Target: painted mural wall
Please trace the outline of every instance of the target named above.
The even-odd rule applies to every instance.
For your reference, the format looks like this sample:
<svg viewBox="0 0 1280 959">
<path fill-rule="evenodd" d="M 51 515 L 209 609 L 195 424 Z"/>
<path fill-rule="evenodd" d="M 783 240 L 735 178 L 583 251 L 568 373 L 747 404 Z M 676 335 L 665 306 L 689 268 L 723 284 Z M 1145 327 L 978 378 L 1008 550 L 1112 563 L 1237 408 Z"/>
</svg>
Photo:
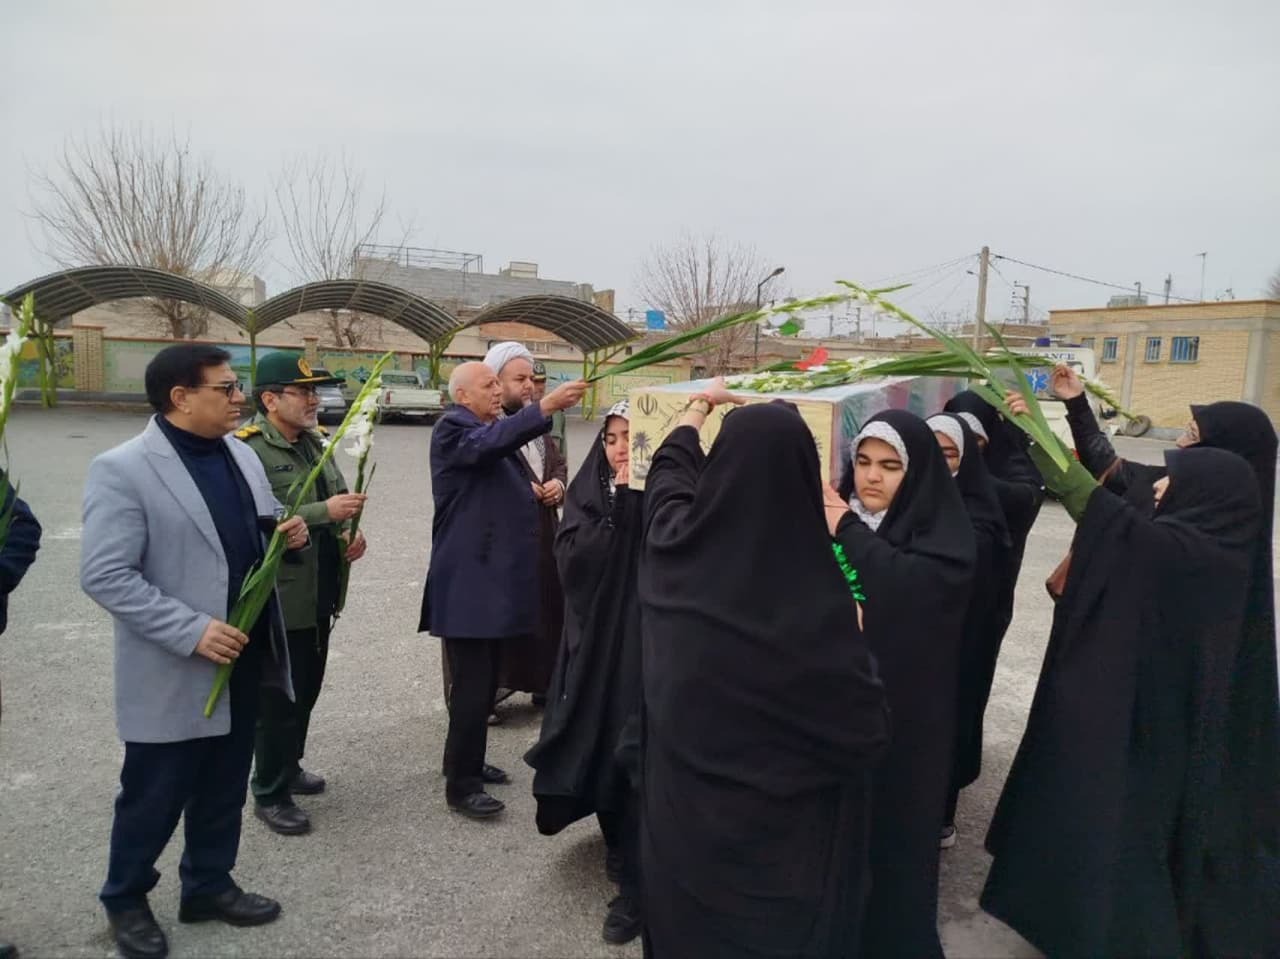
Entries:
<svg viewBox="0 0 1280 959">
<path fill-rule="evenodd" d="M 57 380 L 56 384 L 59 389 L 75 389 L 75 358 L 73 342 L 70 337 L 56 337 L 55 342 L 55 369 Z M 29 338 L 24 344 L 19 356 L 17 386 L 21 388 L 40 388 L 37 343 Z"/>
</svg>

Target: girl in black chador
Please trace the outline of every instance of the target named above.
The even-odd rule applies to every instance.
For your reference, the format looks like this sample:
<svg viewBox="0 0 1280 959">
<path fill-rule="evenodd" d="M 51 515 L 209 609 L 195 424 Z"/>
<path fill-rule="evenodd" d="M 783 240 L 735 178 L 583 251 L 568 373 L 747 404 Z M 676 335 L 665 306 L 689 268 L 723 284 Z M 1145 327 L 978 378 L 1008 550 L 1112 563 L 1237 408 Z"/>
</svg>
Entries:
<svg viewBox="0 0 1280 959">
<path fill-rule="evenodd" d="M 641 928 L 636 856 L 637 798 L 625 760 L 624 729 L 639 722 L 641 652 L 639 604 L 636 579 L 642 533 L 644 494 L 630 488 L 628 403 L 623 400 L 607 412 L 597 441 L 567 490 L 564 516 L 555 542 L 555 554 L 566 602 L 564 631 L 539 740 L 525 758 L 536 770 L 533 783 L 539 832 L 550 835 L 595 812 L 606 840 L 608 877 L 620 887 L 604 922 L 603 938 L 617 945 L 635 939 Z"/>
<path fill-rule="evenodd" d="M 1011 543 L 1003 510 L 983 457 L 977 435 L 961 415 L 942 413 L 928 419 L 928 426 L 933 430 L 954 477 L 974 531 L 977 553 L 973 587 L 965 620 L 958 670 L 955 755 L 941 842 L 943 849 L 955 844 L 957 837 L 954 821 L 960 791 L 977 780 L 981 769 L 984 718 L 1003 634 L 999 604 L 1003 586 L 999 571 L 1005 568 Z"/>
<path fill-rule="evenodd" d="M 647 951 L 655 957 L 849 957 L 858 955 L 859 925 L 865 895 L 871 770 L 889 735 L 884 693 L 858 625 L 854 595 L 834 555 L 824 516 L 819 460 L 813 437 L 793 407 L 765 402 L 729 412 L 708 455 L 702 452 L 698 431 L 716 403 L 735 402 L 720 386 L 695 399 L 654 457 L 646 482 L 646 535 L 640 564 L 644 691 L 641 857 Z"/>
<path fill-rule="evenodd" d="M 830 490 L 828 518 L 836 537 L 865 584 L 865 633 L 883 678 L 893 721 L 893 743 L 875 775 L 871 851 L 872 883 L 861 953 L 870 957 L 943 957 L 936 923 L 940 835 L 951 777 L 956 723 L 957 670 L 976 557 L 975 535 L 960 493 L 932 431 L 919 416 L 892 409 L 873 417 L 854 440 L 851 465 L 838 492 Z"/>
</svg>

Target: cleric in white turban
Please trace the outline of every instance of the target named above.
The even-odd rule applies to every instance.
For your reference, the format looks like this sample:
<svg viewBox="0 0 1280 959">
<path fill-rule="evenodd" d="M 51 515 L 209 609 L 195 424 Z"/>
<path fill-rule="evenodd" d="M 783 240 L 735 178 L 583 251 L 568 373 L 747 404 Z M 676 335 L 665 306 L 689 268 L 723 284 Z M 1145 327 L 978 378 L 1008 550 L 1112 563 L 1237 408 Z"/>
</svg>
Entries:
<svg viewBox="0 0 1280 959">
<path fill-rule="evenodd" d="M 531 378 L 534 358 L 528 349 L 521 342 L 505 341 L 493 345 L 486 354 L 483 361 L 495 374 L 500 376 L 509 362 L 516 359 L 521 359 L 527 361 L 529 365 Z"/>
</svg>

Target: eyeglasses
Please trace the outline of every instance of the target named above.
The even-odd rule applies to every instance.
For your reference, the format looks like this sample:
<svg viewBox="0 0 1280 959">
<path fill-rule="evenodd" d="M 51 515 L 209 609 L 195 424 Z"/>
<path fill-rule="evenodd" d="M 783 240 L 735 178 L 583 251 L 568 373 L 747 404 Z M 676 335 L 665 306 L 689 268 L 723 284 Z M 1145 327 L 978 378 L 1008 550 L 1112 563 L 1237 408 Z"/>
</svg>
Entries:
<svg viewBox="0 0 1280 959">
<path fill-rule="evenodd" d="M 211 384 L 207 383 L 200 384 L 190 388 L 195 389 L 207 388 L 221 391 L 229 401 L 236 393 L 241 391 L 243 385 L 241 380 L 237 380 Z"/>
<path fill-rule="evenodd" d="M 315 399 L 318 395 L 316 387 L 304 387 L 302 388 L 282 388 L 279 392 L 289 395 L 295 395 L 299 396 L 305 400 Z"/>
</svg>

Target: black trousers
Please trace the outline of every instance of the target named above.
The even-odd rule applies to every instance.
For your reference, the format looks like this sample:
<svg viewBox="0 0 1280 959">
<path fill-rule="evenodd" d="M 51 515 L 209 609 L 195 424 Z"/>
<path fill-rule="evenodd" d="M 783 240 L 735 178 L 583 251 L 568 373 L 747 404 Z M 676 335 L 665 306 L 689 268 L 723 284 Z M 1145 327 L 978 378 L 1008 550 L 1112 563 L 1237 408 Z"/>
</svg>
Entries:
<svg viewBox="0 0 1280 959">
<path fill-rule="evenodd" d="M 265 687 L 261 690 L 255 745 L 255 766 L 251 787 L 256 801 L 266 806 L 291 800 L 290 785 L 300 770 L 300 763 L 304 755 L 311 714 L 319 697 L 325 673 L 329 643 L 330 627 L 327 619 L 316 628 L 288 631 L 291 675 L 296 700 L 291 702 L 281 690 Z"/>
<path fill-rule="evenodd" d="M 219 894 L 234 886 L 230 874 L 236 863 L 253 746 L 261 673 L 261 656 L 270 652 L 260 648 L 238 661 L 229 684 L 231 728 L 227 735 L 165 743 L 125 742 L 125 755 L 111 835 L 108 875 L 99 897 L 109 913 L 145 906 L 147 895 L 161 877 L 154 865 L 172 836 L 181 817 L 185 824 L 185 850 L 179 866 L 182 898 Z"/>
<path fill-rule="evenodd" d="M 447 639 L 443 640 L 451 678 L 451 690 L 449 698 L 449 723 L 444 752 L 444 769 L 446 777 L 446 797 L 451 803 L 468 795 L 483 791 L 484 786 L 481 774 L 487 745 L 488 721 L 496 691 L 501 641 L 497 639 Z"/>
<path fill-rule="evenodd" d="M 617 811 L 597 811 L 597 819 L 608 850 L 619 855 L 621 867 L 620 880 L 618 884 L 619 892 L 636 904 L 640 904 L 639 867 L 639 796 L 630 787 L 622 797 Z"/>
</svg>

